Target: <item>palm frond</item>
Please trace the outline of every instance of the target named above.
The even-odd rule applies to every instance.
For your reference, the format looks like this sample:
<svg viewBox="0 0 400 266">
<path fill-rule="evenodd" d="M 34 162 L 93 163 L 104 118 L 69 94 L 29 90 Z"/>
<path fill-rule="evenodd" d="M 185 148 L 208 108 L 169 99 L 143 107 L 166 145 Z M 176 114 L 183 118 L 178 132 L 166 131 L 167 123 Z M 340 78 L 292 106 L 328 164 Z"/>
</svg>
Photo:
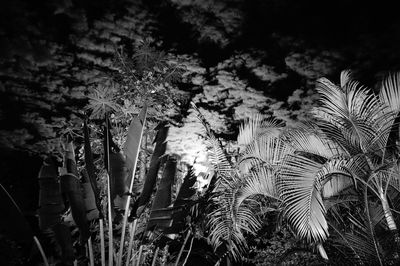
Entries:
<svg viewBox="0 0 400 266">
<path fill-rule="evenodd" d="M 323 203 L 321 193 L 322 185 L 322 181 L 318 174 L 324 165 L 300 155 L 288 155 L 281 169 L 278 181 L 278 192 L 281 196 L 285 205 L 285 214 L 288 220 L 299 236 L 309 242 L 322 242 L 329 236 L 327 222 L 325 218 L 326 211 Z"/>
<path fill-rule="evenodd" d="M 379 95 L 380 100 L 387 106 L 388 106 L 393 113 L 396 114 L 400 111 L 400 72 L 396 73 L 394 73 L 389 75 L 386 79 L 384 79 L 381 85 L 381 87 Z"/>
<path fill-rule="evenodd" d="M 340 142 L 355 149 L 366 150 L 377 133 L 376 129 L 381 127 L 381 120 L 382 108 L 377 97 L 367 88 L 362 86 L 357 81 L 350 81 L 346 83 L 345 89 L 340 88 L 325 79 L 320 79 L 316 89 L 320 95 L 320 106 L 314 109 L 314 114 L 316 118 L 324 121 L 323 126 L 329 137 L 336 139 Z M 344 136 L 340 138 L 340 133 Z"/>
<path fill-rule="evenodd" d="M 346 153 L 346 151 L 340 147 L 337 143 L 331 140 L 327 137 L 324 134 L 319 128 L 314 125 L 303 123 L 305 124 L 300 124 L 298 128 L 286 130 L 283 134 L 283 137 L 286 138 L 286 142 L 297 152 L 302 152 L 319 156 L 326 158 L 330 158 L 337 155 Z"/>
<path fill-rule="evenodd" d="M 264 135 L 260 137 L 253 140 L 246 148 L 241 155 L 238 162 L 239 168 L 242 173 L 247 173 L 251 168 L 261 164 L 267 167 L 272 168 L 276 168 L 283 160 L 286 155 L 295 152 L 293 148 L 280 138 L 276 137 L 272 135 Z"/>
<path fill-rule="evenodd" d="M 346 84 L 351 80 L 352 80 L 352 74 L 350 70 L 345 70 L 341 72 L 340 79 L 340 85 L 342 88 L 345 87 Z"/>
<path fill-rule="evenodd" d="M 244 148 L 252 142 L 262 136 L 266 134 L 271 135 L 278 136 L 281 128 L 283 127 L 283 124 L 277 121 L 272 119 L 268 120 L 264 120 L 263 116 L 259 114 L 254 114 L 244 123 L 239 127 L 239 133 L 237 139 L 238 145 L 242 148 Z"/>
<path fill-rule="evenodd" d="M 205 135 L 205 140 L 208 152 L 208 158 L 213 167 L 213 170 L 217 173 L 219 178 L 217 179 L 216 188 L 221 186 L 228 185 L 235 181 L 236 174 L 233 171 L 232 163 L 228 160 L 226 155 L 219 140 L 216 138 L 214 133 L 210 126 L 200 111 L 194 103 L 192 103 L 192 107 L 196 112 L 197 117 L 201 123 L 202 123 Z"/>
<path fill-rule="evenodd" d="M 264 167 L 259 166 L 256 170 L 252 171 L 249 176 L 245 179 L 243 187 L 239 191 L 237 198 L 237 209 L 241 205 L 243 201 L 256 195 L 261 195 L 276 201 L 280 202 L 280 199 L 277 193 L 276 188 L 276 172 L 271 169 Z"/>
</svg>

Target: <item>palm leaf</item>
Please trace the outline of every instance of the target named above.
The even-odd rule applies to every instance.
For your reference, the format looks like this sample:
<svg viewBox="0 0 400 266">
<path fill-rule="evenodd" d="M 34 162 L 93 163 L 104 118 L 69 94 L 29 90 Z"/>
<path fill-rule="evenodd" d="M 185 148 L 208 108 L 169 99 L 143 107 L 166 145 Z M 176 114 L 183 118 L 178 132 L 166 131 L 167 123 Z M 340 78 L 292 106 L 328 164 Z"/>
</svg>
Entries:
<svg viewBox="0 0 400 266">
<path fill-rule="evenodd" d="M 194 103 L 192 103 L 192 107 L 196 112 L 197 117 L 203 126 L 205 138 L 205 142 L 207 147 L 208 153 L 208 159 L 213 167 L 212 170 L 216 172 L 219 177 L 216 181 L 216 189 L 221 186 L 222 187 L 225 185 L 229 185 L 230 182 L 234 182 L 235 174 L 232 173 L 233 168 L 226 155 L 219 140 L 216 138 L 214 133 L 210 126 L 204 117 Z"/>
<path fill-rule="evenodd" d="M 253 140 L 246 148 L 240 156 L 238 163 L 240 169 L 242 173 L 247 173 L 253 167 L 260 165 L 270 168 L 277 168 L 281 164 L 283 160 L 286 155 L 293 152 L 294 150 L 293 148 L 280 138 L 274 136 L 268 135 L 265 135 Z"/>
<path fill-rule="evenodd" d="M 300 155 L 288 155 L 281 169 L 278 184 L 278 191 L 284 201 L 285 207 L 285 214 L 288 220 L 295 230 L 299 237 L 310 242 L 322 242 L 329 236 L 327 223 L 325 217 L 326 211 L 321 197 L 322 181 L 318 176 L 319 171 L 322 169 L 323 165 Z"/>
<path fill-rule="evenodd" d="M 390 108 L 390 109 L 395 115 L 399 113 L 400 109 L 400 92 L 399 88 L 400 82 L 400 72 L 396 73 L 394 73 L 389 75 L 386 79 L 384 79 L 381 85 L 380 93 L 379 94 L 379 98 L 384 104 Z"/>
<path fill-rule="evenodd" d="M 279 132 L 283 125 L 275 120 L 264 120 L 260 114 L 256 114 L 251 116 L 248 120 L 239 127 L 239 133 L 237 139 L 238 144 L 243 148 L 250 144 L 253 141 L 266 134 L 271 135 L 278 136 Z"/>
<path fill-rule="evenodd" d="M 257 195 L 261 195 L 276 201 L 280 202 L 280 200 L 276 190 L 276 182 L 275 171 L 269 168 L 262 167 L 258 166 L 254 171 L 251 171 L 250 175 L 245 179 L 243 187 L 240 190 L 237 196 L 237 209 L 242 203 L 242 202 L 249 198 L 253 197 Z"/>
<path fill-rule="evenodd" d="M 379 146 L 374 140 L 378 130 L 384 126 L 387 121 L 382 119 L 382 113 L 384 116 L 384 110 L 379 101 L 378 97 L 374 95 L 372 91 L 362 86 L 357 81 L 348 81 L 343 89 L 334 85 L 326 79 L 320 79 L 317 86 L 317 90 L 320 95 L 320 106 L 314 109 L 314 114 L 321 122 L 321 126 L 329 137 L 336 141 L 346 148 L 352 153 L 364 152 L 368 150 L 379 150 Z"/>
</svg>

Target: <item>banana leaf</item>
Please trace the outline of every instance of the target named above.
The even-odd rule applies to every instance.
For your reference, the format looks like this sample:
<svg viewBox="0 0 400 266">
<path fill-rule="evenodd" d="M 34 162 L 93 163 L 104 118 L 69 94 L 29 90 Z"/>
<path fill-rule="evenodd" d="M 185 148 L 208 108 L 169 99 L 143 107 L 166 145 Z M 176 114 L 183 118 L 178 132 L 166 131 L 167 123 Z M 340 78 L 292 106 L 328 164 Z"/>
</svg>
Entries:
<svg viewBox="0 0 400 266">
<path fill-rule="evenodd" d="M 171 205 L 172 187 L 175 177 L 177 163 L 175 159 L 171 158 L 168 158 L 165 165 L 162 178 L 158 187 L 152 206 L 149 220 L 147 226 L 148 230 L 150 230 L 156 226 L 161 229 L 162 228 L 166 228 L 171 226 L 173 221 L 170 212 L 166 212 L 165 208 L 167 208 Z"/>
<path fill-rule="evenodd" d="M 86 214 L 85 203 L 83 197 L 79 178 L 78 177 L 78 171 L 76 166 L 74 150 L 73 146 L 72 141 L 68 141 L 65 146 L 64 165 L 64 169 L 65 173 L 60 177 L 61 192 L 65 194 L 69 202 L 71 210 L 72 216 L 75 222 L 79 229 L 81 238 L 81 243 L 84 245 L 90 236 L 89 227 L 88 222 L 86 218 Z"/>
<path fill-rule="evenodd" d="M 81 187 L 82 185 L 83 193 L 83 197 L 85 205 L 86 213 L 86 217 L 88 221 L 94 220 L 99 218 L 99 211 L 96 203 L 94 191 L 93 192 L 92 186 L 89 180 L 90 179 L 85 168 L 81 172 L 82 180 Z"/>
<path fill-rule="evenodd" d="M 142 191 L 138 199 L 137 199 L 132 207 L 130 219 L 134 219 L 134 217 L 138 217 L 142 213 L 144 206 L 149 202 L 152 193 L 155 186 L 162 156 L 164 155 L 166 148 L 166 140 L 168 133 L 169 128 L 167 122 L 163 121 L 156 127 L 157 133 L 154 142 L 156 145 L 150 161 L 150 166 L 148 171 L 146 177 Z"/>
<path fill-rule="evenodd" d="M 38 176 L 40 189 L 39 196 L 39 208 L 38 212 L 39 216 L 39 228 L 44 231 L 48 229 L 54 231 L 56 240 L 61 248 L 63 264 L 70 266 L 74 259 L 71 235 L 70 234 L 69 228 L 62 224 L 61 217 L 65 209 L 65 207 L 60 188 L 60 183 L 58 178 L 58 174 L 55 162 L 53 158 L 49 157 L 44 160 Z"/>
<path fill-rule="evenodd" d="M 30 251 L 32 247 L 33 243 L 33 233 L 31 228 L 29 224 L 16 203 L 12 197 L 0 183 L 0 212 L 5 216 L 0 221 L 0 235 L 3 235 L 12 240 L 20 244 L 24 251 Z"/>
<path fill-rule="evenodd" d="M 106 113 L 105 120 L 105 125 L 103 131 L 103 138 L 104 158 L 104 165 L 106 170 L 109 171 L 110 168 L 109 163 L 110 165 L 109 153 L 116 153 L 120 152 L 120 148 L 118 146 L 113 140 L 111 133 L 111 124 L 109 120 L 108 116 Z"/>
<path fill-rule="evenodd" d="M 97 185 L 96 174 L 96 170 L 93 159 L 93 155 L 92 153 L 89 134 L 89 130 L 87 125 L 87 121 L 85 118 L 84 123 L 84 129 L 83 127 L 84 135 L 84 149 L 85 167 L 86 171 L 85 171 L 84 175 L 86 174 L 90 182 L 96 206 L 99 213 L 99 217 L 102 218 L 103 216 L 101 212 L 100 194 L 99 189 Z M 89 190 L 88 193 L 90 193 Z"/>
<path fill-rule="evenodd" d="M 127 185 L 128 171 L 126 165 L 126 161 L 122 153 L 118 151 L 118 153 L 109 153 L 110 161 L 110 175 L 111 180 L 110 185 L 111 183 L 111 197 L 113 201 L 114 208 L 121 210 L 125 210 L 126 204 L 127 196 L 129 189 Z"/>
<path fill-rule="evenodd" d="M 61 222 L 61 215 L 65 208 L 60 189 L 57 170 L 54 159 L 49 157 L 45 159 L 41 168 L 38 176 L 40 189 L 39 194 L 39 208 L 38 212 L 39 216 L 39 226 L 41 230 L 45 230 L 50 227 Z"/>
<path fill-rule="evenodd" d="M 113 207 L 117 207 L 117 209 L 124 209 L 126 201 L 126 195 L 129 189 L 127 185 L 128 171 L 126 165 L 126 160 L 120 149 L 117 144 L 114 143 L 110 130 L 111 126 L 107 117 L 106 118 L 106 125 L 109 124 L 104 129 L 104 142 L 103 140 L 104 148 L 105 168 L 109 171 L 110 185 L 110 191 Z M 120 198 L 116 200 L 116 196 L 120 196 Z"/>
<path fill-rule="evenodd" d="M 195 203 L 192 199 L 195 194 L 196 190 L 194 187 L 197 179 L 196 175 L 194 173 L 193 168 L 190 168 L 184 179 L 172 208 L 171 209 L 171 214 L 173 221 L 171 227 L 164 230 L 164 233 L 169 234 L 173 234 L 178 233 L 183 230 L 184 230 L 186 226 L 185 219 L 189 213 L 190 207 Z"/>
<path fill-rule="evenodd" d="M 123 150 L 124 154 L 126 157 L 127 166 L 128 170 L 132 170 L 135 164 L 136 159 L 140 149 L 140 141 L 145 118 L 147 113 L 147 106 L 145 103 L 141 111 L 138 116 L 133 119 L 131 124 L 128 130 L 127 138 L 124 144 Z"/>
</svg>

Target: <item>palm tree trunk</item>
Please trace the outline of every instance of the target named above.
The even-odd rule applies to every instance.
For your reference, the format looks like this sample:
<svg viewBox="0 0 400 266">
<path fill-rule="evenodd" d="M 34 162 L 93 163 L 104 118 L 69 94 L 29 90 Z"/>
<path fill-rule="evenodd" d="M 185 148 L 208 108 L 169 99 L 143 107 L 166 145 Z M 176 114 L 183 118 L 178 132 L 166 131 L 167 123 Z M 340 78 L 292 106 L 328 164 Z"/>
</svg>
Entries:
<svg viewBox="0 0 400 266">
<path fill-rule="evenodd" d="M 388 203 L 387 196 L 381 190 L 380 194 L 380 198 L 384 213 L 385 217 L 388 227 L 392 234 L 396 245 L 396 249 L 394 254 L 394 258 L 398 263 L 400 259 L 399 252 L 400 254 L 400 237 L 398 229 L 393 216 L 392 212 Z"/>
</svg>

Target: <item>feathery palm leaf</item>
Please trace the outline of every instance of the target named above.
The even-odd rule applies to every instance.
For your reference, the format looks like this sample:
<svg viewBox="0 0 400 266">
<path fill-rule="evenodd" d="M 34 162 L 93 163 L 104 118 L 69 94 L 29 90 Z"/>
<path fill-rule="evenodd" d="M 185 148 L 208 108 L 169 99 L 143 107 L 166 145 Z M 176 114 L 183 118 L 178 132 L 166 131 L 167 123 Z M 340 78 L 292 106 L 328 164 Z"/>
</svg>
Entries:
<svg viewBox="0 0 400 266">
<path fill-rule="evenodd" d="M 278 190 L 285 203 L 285 214 L 288 220 L 300 237 L 310 242 L 320 242 L 325 240 L 329 236 L 327 223 L 325 217 L 326 211 L 323 203 L 321 194 L 322 184 L 322 178 L 317 178 L 320 170 L 322 169 L 323 165 L 300 155 L 289 155 L 282 167 L 278 182 Z"/>
<path fill-rule="evenodd" d="M 284 125 L 275 120 L 264 120 L 261 114 L 256 114 L 251 116 L 248 120 L 239 127 L 239 133 L 237 139 L 238 144 L 243 148 L 245 147 L 255 140 L 262 136 L 267 134 L 270 135 L 278 136 L 280 130 Z"/>
</svg>

